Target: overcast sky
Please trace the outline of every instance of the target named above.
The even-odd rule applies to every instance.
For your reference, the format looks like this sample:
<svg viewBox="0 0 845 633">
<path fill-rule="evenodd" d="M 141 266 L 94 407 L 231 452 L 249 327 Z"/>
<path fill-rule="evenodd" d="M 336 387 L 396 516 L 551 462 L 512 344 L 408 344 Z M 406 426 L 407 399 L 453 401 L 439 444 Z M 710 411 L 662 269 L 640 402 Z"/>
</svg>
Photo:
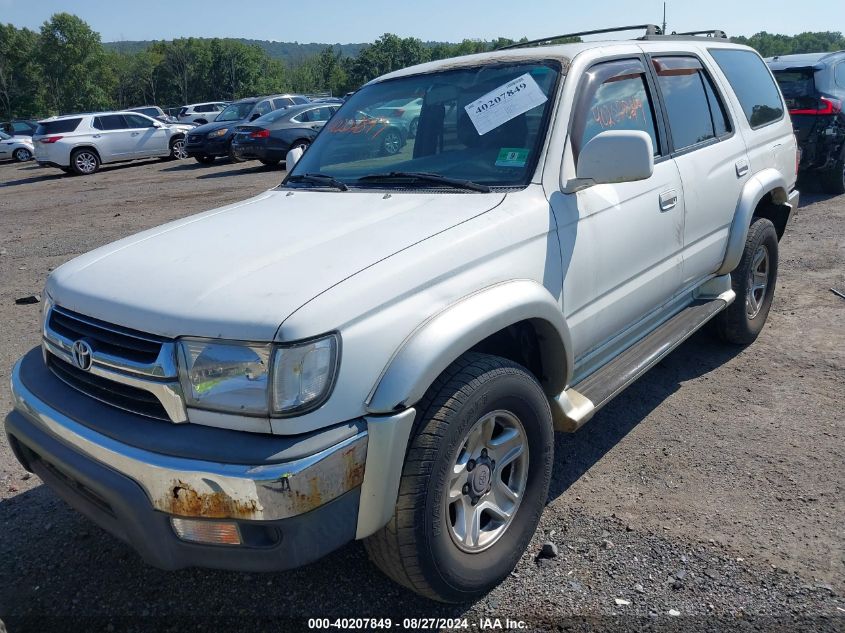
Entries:
<svg viewBox="0 0 845 633">
<path fill-rule="evenodd" d="M 567 32 L 646 22 L 661 22 L 663 0 L 601 0 L 581 3 L 562 0 L 333 0 L 309 1 L 249 0 L 245 2 L 214 0 L 146 0 L 140 1 L 108 0 L 0 0 L 0 21 L 36 29 L 54 13 L 64 11 L 77 14 L 101 34 L 103 41 L 166 39 L 185 36 L 212 37 L 237 37 L 283 41 L 334 43 L 369 42 L 386 32 L 428 40 L 457 42 L 465 38 L 490 39 L 498 36 L 539 38 Z M 786 2 L 781 0 L 668 0 L 667 5 L 668 30 L 724 29 L 729 35 L 750 35 L 763 30 L 774 33 L 793 34 L 804 31 L 845 30 L 845 0 L 807 0 Z"/>
</svg>

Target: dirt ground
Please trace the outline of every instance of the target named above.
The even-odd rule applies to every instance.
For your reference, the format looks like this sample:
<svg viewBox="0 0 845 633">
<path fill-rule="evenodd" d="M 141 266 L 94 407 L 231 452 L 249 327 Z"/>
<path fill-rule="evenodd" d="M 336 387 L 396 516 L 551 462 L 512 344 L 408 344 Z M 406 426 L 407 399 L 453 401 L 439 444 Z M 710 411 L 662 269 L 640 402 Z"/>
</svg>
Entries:
<svg viewBox="0 0 845 633">
<path fill-rule="evenodd" d="M 845 301 L 830 291 L 831 286 L 845 292 L 845 199 L 804 191 L 801 208 L 781 243 L 779 283 L 769 322 L 757 342 L 744 349 L 721 346 L 703 332 L 696 335 L 616 399 L 575 435 L 557 435 L 555 472 L 549 502 L 531 548 L 506 582 L 477 603 L 456 606 L 434 605 L 388 582 L 369 562 L 357 542 L 304 569 L 276 574 L 248 574 L 203 570 L 164 572 L 147 567 L 129 548 L 71 510 L 17 464 L 0 433 L 0 617 L 11 631 L 67 628 L 82 621 L 84 630 L 147 630 L 167 626 L 278 617 L 467 617 L 471 628 L 482 628 L 483 617 L 522 620 L 530 630 L 657 629 L 718 630 L 748 625 L 759 630 L 845 630 Z M 180 217 L 249 197 L 279 183 L 284 172 L 252 163 L 204 165 L 158 161 L 107 168 L 92 177 L 73 177 L 31 165 L 0 164 L 0 411 L 9 410 L 8 376 L 14 360 L 39 342 L 38 305 L 15 305 L 15 298 L 41 291 L 47 272 L 72 257 L 117 238 Z M 544 541 L 554 541 L 561 553 L 551 560 L 535 559 Z"/>
</svg>

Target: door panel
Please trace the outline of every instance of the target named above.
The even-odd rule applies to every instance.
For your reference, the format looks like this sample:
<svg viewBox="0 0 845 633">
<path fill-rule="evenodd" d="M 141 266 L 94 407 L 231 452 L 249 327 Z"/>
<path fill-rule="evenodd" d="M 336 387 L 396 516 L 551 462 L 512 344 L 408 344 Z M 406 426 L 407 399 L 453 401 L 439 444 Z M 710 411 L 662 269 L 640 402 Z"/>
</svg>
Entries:
<svg viewBox="0 0 845 633">
<path fill-rule="evenodd" d="M 94 129 L 92 137 L 95 141 L 102 163 L 126 160 L 132 158 L 134 153 L 134 142 L 131 135 L 131 131 L 127 128 L 127 123 L 123 115 L 103 115 L 94 118 Z"/>
<path fill-rule="evenodd" d="M 153 121 L 144 117 L 126 114 L 125 118 L 130 129 L 130 136 L 132 140 L 132 154 L 134 158 L 161 156 L 168 154 L 168 134 L 165 128 L 155 127 Z"/>
</svg>

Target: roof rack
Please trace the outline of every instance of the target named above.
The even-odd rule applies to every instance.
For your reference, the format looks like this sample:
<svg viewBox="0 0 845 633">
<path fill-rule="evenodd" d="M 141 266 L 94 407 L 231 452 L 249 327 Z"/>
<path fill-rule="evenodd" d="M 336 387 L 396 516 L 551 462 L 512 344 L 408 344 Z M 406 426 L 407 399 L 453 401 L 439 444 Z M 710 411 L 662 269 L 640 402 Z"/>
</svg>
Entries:
<svg viewBox="0 0 845 633">
<path fill-rule="evenodd" d="M 661 35 L 662 31 L 659 26 L 652 24 L 642 24 L 638 25 L 634 25 L 592 30 L 570 33 L 516 43 L 500 47 L 496 50 L 502 50 L 532 46 L 537 45 L 542 45 L 553 40 L 591 35 L 645 29 L 646 31 L 645 36 Z"/>
<path fill-rule="evenodd" d="M 693 31 L 683 32 L 672 32 L 671 35 L 676 36 L 701 36 L 724 39 L 727 39 L 727 35 L 724 31 L 716 29 L 710 30 Z"/>
</svg>

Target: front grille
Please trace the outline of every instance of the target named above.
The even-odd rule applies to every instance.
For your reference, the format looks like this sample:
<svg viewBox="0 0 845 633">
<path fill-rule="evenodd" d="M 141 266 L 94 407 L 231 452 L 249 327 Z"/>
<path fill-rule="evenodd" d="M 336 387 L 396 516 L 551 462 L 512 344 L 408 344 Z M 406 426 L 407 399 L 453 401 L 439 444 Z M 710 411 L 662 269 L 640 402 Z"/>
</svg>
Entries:
<svg viewBox="0 0 845 633">
<path fill-rule="evenodd" d="M 56 376 L 70 386 L 83 393 L 100 401 L 118 408 L 149 417 L 167 421 L 171 420 L 162 405 L 155 395 L 147 391 L 103 378 L 78 368 L 51 354 L 47 354 L 47 365 Z"/>
<path fill-rule="evenodd" d="M 151 335 L 114 325 L 61 308 L 53 307 L 49 320 L 49 328 L 70 341 L 84 339 L 89 342 L 94 350 L 141 364 L 152 364 L 158 359 L 164 340 Z"/>
<path fill-rule="evenodd" d="M 187 137 L 187 144 L 198 144 L 202 142 L 202 135 L 190 134 Z"/>
</svg>

